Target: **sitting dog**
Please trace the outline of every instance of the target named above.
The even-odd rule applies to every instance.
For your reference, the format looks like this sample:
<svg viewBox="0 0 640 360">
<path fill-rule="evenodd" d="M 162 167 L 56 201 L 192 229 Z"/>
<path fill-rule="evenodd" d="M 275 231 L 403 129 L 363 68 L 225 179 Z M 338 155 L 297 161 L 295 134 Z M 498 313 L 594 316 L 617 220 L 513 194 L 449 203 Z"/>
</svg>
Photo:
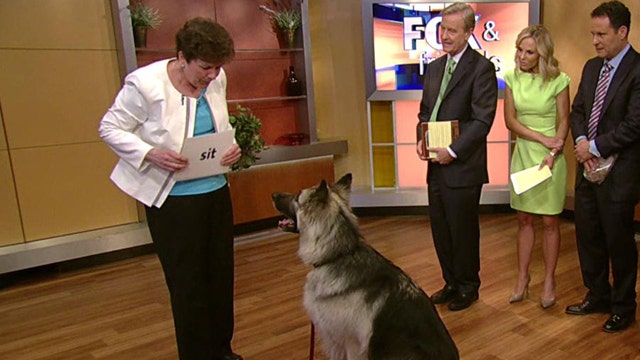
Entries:
<svg viewBox="0 0 640 360">
<path fill-rule="evenodd" d="M 443 360 L 459 358 L 457 348 L 427 295 L 408 275 L 364 242 L 357 223 L 357 219 L 349 205 L 352 176 L 347 174 L 331 187 L 323 180 L 319 185 L 302 190 L 296 195 L 285 193 L 274 193 L 272 197 L 275 208 L 288 218 L 278 225 L 285 231 L 299 232 L 299 244 L 298 255 L 302 262 L 313 267 L 307 276 L 304 292 L 304 306 L 320 336 L 325 354 L 332 360 Z"/>
</svg>

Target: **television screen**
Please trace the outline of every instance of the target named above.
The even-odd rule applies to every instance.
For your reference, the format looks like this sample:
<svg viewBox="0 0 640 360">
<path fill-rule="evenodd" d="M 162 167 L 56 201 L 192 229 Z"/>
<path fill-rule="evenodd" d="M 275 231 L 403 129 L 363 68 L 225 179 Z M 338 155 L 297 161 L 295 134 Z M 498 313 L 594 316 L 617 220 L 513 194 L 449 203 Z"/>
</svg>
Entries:
<svg viewBox="0 0 640 360">
<path fill-rule="evenodd" d="M 365 62 L 367 86 L 367 97 L 371 100 L 418 99 L 423 85 L 424 65 L 443 55 L 438 33 L 441 20 L 441 12 L 449 3 L 424 0 L 420 1 L 400 0 L 393 2 L 363 0 L 363 19 L 365 46 Z M 515 41 L 519 32 L 528 25 L 539 21 L 539 1 L 502 1 L 496 0 L 468 2 L 476 14 L 476 26 L 472 35 L 469 39 L 469 46 L 482 54 L 494 63 L 499 84 L 499 89 L 504 89 L 504 73 L 514 67 Z"/>
</svg>

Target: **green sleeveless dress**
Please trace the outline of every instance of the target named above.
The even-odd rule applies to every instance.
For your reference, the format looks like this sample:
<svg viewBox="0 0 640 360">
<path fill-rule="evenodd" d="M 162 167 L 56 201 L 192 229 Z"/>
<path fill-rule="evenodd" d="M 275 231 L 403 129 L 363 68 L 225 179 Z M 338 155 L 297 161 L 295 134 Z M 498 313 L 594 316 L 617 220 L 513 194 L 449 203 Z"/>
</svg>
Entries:
<svg viewBox="0 0 640 360">
<path fill-rule="evenodd" d="M 505 81 L 512 91 L 515 105 L 517 120 L 530 129 L 550 137 L 555 136 L 556 132 L 556 119 L 557 111 L 556 96 L 568 86 L 570 81 L 569 77 L 564 73 L 544 84 L 540 75 L 528 73 L 518 72 L 511 70 L 505 74 Z M 565 156 L 561 153 L 555 160 L 551 178 L 531 189 L 519 195 L 514 192 L 513 186 L 510 182 L 511 194 L 511 207 L 516 210 L 541 215 L 556 215 L 562 212 L 565 200 L 567 176 L 567 168 Z M 545 156 L 549 154 L 550 150 L 540 143 L 517 137 L 511 161 L 510 173 L 514 173 L 541 163 Z"/>
</svg>

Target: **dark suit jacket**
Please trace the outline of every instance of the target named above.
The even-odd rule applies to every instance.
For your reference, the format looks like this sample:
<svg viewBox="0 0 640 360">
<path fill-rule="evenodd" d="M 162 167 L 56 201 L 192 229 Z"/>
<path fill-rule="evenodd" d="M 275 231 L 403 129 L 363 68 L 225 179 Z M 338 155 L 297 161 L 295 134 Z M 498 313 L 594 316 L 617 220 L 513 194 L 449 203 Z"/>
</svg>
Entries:
<svg viewBox="0 0 640 360">
<path fill-rule="evenodd" d="M 478 185 L 488 182 L 486 138 L 492 125 L 496 111 L 497 95 L 497 83 L 494 64 L 475 51 L 468 47 L 461 56 L 446 90 L 440 106 L 437 121 L 459 120 L 460 136 L 450 147 L 456 154 L 458 158 L 448 165 L 440 165 L 429 162 L 429 172 L 436 168 L 441 171 L 447 186 L 454 187 L 462 187 Z M 448 56 L 442 56 L 426 66 L 425 80 L 420 108 L 418 130 L 421 122 L 428 122 L 433 108 L 437 99 Z"/>
<path fill-rule="evenodd" d="M 603 158 L 618 153 L 616 163 L 605 181 L 610 191 L 611 201 L 632 201 L 637 202 L 640 196 L 640 55 L 631 47 L 622 60 L 612 79 L 606 96 L 595 142 Z M 573 103 L 570 119 L 573 139 L 587 135 L 588 120 L 592 107 L 599 74 L 604 60 L 598 57 L 589 60 L 584 66 L 579 88 Z M 583 166 L 579 165 L 576 181 L 576 186 L 587 180 L 582 176 Z"/>
</svg>

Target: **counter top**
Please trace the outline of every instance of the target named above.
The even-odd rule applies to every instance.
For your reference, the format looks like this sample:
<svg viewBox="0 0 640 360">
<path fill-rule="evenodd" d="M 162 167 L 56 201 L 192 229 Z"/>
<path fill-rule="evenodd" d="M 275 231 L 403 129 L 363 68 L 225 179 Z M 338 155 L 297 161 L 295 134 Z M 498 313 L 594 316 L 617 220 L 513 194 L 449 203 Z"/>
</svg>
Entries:
<svg viewBox="0 0 640 360">
<path fill-rule="evenodd" d="M 346 154 L 348 150 L 348 144 L 346 139 L 325 139 L 305 144 L 292 146 L 276 145 L 269 145 L 267 149 L 258 154 L 259 159 L 256 161 L 256 165 L 262 165 L 286 161 L 310 158 L 329 155 Z"/>
</svg>

